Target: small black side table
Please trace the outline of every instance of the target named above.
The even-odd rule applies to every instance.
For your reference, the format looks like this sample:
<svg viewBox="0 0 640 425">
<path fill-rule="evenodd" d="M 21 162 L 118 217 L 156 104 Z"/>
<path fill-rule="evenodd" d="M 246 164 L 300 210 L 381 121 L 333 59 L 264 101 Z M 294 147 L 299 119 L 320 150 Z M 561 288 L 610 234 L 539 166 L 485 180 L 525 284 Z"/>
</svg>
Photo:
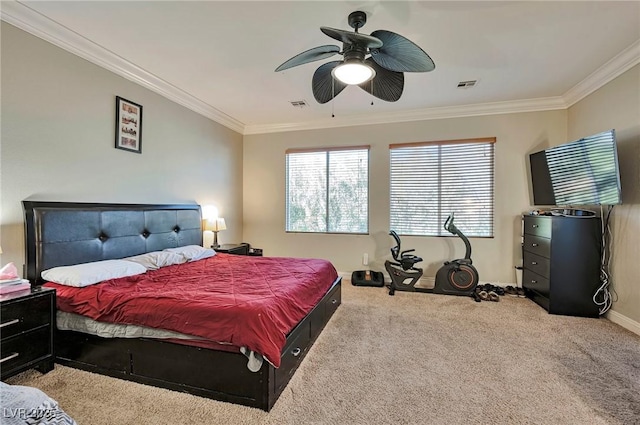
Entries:
<svg viewBox="0 0 640 425">
<path fill-rule="evenodd" d="M 246 243 L 239 244 L 223 244 L 216 248 L 212 248 L 217 252 L 237 255 L 254 256 L 262 256 L 262 249 L 256 248 L 251 248 L 250 244 Z"/>
<path fill-rule="evenodd" d="M 18 373 L 31 368 L 35 368 L 44 373 L 51 371 L 54 367 L 54 345 L 55 311 L 56 305 L 54 289 L 37 286 L 30 289 L 5 294 L 0 297 L 0 316 L 1 340 L 0 349 L 1 379 L 3 380 Z"/>
<path fill-rule="evenodd" d="M 217 252 L 238 255 L 248 255 L 248 245 L 244 244 L 223 244 L 216 247 L 214 245 L 213 249 Z"/>
</svg>

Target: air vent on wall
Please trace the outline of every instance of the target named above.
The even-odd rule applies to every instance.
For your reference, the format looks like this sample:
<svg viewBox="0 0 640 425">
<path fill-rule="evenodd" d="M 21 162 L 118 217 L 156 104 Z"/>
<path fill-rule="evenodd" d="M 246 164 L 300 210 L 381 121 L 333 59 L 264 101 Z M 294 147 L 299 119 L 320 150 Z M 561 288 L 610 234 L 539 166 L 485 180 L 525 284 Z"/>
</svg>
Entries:
<svg viewBox="0 0 640 425">
<path fill-rule="evenodd" d="M 476 80 L 469 80 L 467 81 L 462 81 L 458 83 L 457 87 L 460 88 L 470 88 L 476 85 L 478 81 Z"/>
<path fill-rule="evenodd" d="M 309 106 L 305 100 L 298 100 L 296 101 L 290 101 L 291 105 L 295 107 L 302 108 Z"/>
</svg>

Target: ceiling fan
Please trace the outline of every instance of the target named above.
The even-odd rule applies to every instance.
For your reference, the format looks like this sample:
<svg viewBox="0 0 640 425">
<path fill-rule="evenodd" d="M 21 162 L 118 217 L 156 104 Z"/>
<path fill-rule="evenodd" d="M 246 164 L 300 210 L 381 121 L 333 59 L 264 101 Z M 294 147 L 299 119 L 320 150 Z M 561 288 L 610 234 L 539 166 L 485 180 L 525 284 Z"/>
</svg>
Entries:
<svg viewBox="0 0 640 425">
<path fill-rule="evenodd" d="M 380 99 L 391 102 L 397 101 L 402 95 L 404 84 L 404 72 L 428 72 L 435 69 L 435 64 L 428 54 L 413 42 L 402 36 L 391 31 L 381 30 L 374 31 L 371 35 L 361 34 L 357 31 L 366 23 L 367 17 L 366 12 L 354 11 L 348 17 L 348 22 L 355 32 L 325 27 L 319 27 L 324 34 L 343 43 L 342 51 L 336 45 L 325 45 L 313 48 L 294 56 L 275 69 L 278 72 L 300 65 L 330 57 L 336 54 L 343 54 L 343 60 L 328 62 L 320 66 L 313 75 L 312 84 L 313 95 L 318 102 L 323 104 L 334 98 L 348 85 L 357 85 L 367 92 Z"/>
</svg>

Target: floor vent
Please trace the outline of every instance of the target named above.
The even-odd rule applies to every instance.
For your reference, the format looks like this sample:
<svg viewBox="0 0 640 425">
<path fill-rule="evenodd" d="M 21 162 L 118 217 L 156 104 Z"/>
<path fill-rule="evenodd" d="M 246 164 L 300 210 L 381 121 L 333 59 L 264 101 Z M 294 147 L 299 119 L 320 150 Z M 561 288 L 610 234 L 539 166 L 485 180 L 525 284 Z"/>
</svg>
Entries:
<svg viewBox="0 0 640 425">
<path fill-rule="evenodd" d="M 467 81 L 462 81 L 458 83 L 457 87 L 460 88 L 470 88 L 476 85 L 477 84 L 477 80 L 469 80 Z"/>
</svg>

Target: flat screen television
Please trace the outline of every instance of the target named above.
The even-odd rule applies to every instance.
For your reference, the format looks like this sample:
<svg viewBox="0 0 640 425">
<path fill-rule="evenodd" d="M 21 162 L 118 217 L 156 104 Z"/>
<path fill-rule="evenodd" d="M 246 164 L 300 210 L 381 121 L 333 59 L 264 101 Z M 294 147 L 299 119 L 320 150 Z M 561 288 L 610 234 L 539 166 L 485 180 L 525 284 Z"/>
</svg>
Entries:
<svg viewBox="0 0 640 425">
<path fill-rule="evenodd" d="M 615 205 L 621 203 L 621 191 L 615 132 L 613 129 L 572 142 L 549 148 L 529 155 L 534 205 L 539 206 L 605 205 Z"/>
</svg>

